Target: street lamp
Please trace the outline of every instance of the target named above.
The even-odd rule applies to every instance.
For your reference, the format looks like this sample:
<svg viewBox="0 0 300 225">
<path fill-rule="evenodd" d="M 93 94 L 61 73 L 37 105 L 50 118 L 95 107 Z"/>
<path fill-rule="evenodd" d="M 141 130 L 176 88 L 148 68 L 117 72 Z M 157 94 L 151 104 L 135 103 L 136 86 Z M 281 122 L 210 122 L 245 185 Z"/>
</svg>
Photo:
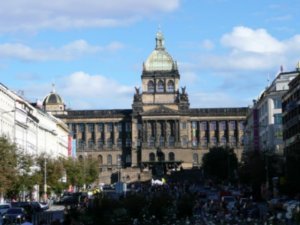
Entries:
<svg viewBox="0 0 300 225">
<path fill-rule="evenodd" d="M 47 161 L 45 156 L 44 161 L 44 200 L 46 203 L 47 197 Z"/>
<path fill-rule="evenodd" d="M 118 174 L 118 182 L 120 182 L 121 170 L 120 172 L 121 162 L 121 157 L 119 154 L 117 160 Z"/>
</svg>

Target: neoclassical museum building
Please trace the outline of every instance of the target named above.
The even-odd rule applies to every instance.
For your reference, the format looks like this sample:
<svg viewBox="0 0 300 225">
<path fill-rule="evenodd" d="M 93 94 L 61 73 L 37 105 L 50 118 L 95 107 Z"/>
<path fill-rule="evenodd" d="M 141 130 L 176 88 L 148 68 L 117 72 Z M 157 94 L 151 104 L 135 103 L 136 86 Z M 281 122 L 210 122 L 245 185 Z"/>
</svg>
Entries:
<svg viewBox="0 0 300 225">
<path fill-rule="evenodd" d="M 154 175 L 161 175 L 180 168 L 186 169 L 201 166 L 202 157 L 212 146 L 231 146 L 240 158 L 243 148 L 244 124 L 248 108 L 190 108 L 189 98 L 185 87 L 180 87 L 180 75 L 177 64 L 165 49 L 163 33 L 159 31 L 156 35 L 156 46 L 142 66 L 141 87 L 133 89 L 133 101 L 131 109 L 115 110 L 67 110 L 61 97 L 53 91 L 44 99 L 43 104 L 44 109 L 63 120 L 68 124 L 71 134 L 76 143 L 76 154 L 79 159 L 93 158 L 99 160 L 100 178 L 101 182 L 107 183 L 112 182 L 112 175 L 121 172 L 121 178 L 125 181 L 136 181 Z"/>
</svg>

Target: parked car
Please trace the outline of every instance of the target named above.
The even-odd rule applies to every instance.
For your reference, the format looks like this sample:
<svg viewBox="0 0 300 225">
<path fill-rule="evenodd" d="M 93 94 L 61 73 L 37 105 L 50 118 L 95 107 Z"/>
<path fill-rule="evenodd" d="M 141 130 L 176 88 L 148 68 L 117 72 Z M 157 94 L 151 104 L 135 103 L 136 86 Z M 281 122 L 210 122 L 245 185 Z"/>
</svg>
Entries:
<svg viewBox="0 0 300 225">
<path fill-rule="evenodd" d="M 1 203 L 0 206 L 0 216 L 6 213 L 6 212 L 10 207 L 11 209 L 11 204 L 9 203 Z"/>
<path fill-rule="evenodd" d="M 35 212 L 39 212 L 43 211 L 43 210 L 40 205 L 39 202 L 13 202 L 11 203 L 12 207 L 19 207 L 24 208 L 27 213 L 31 214 Z"/>
<path fill-rule="evenodd" d="M 3 222 L 3 224 L 16 224 L 20 223 L 26 219 L 27 214 L 24 208 L 18 207 L 11 207 L 13 208 L 9 208 L 6 213 L 2 216 Z"/>
</svg>

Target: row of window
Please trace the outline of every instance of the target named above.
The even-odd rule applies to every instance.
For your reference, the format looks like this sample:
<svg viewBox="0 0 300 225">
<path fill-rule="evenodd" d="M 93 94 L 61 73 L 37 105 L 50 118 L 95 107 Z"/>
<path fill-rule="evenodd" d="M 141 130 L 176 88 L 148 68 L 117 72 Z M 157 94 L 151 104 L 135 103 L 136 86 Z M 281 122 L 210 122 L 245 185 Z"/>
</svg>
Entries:
<svg viewBox="0 0 300 225">
<path fill-rule="evenodd" d="M 200 122 L 198 121 L 192 121 L 192 129 L 204 131 L 208 130 L 209 127 L 209 130 L 218 130 L 222 131 L 227 130 L 236 130 L 237 127 L 237 125 L 239 130 L 244 130 L 244 128 L 245 126 L 243 121 L 209 121 L 211 122 L 205 121 Z M 186 126 L 182 126 L 183 129 Z"/>
<path fill-rule="evenodd" d="M 235 136 L 231 136 L 227 137 L 224 136 L 219 139 L 217 137 L 213 136 L 214 137 L 201 137 L 199 140 L 197 137 L 193 137 L 191 141 L 193 147 L 202 146 L 207 146 L 209 142 L 209 144 L 216 145 L 218 144 L 225 145 L 229 143 L 232 145 L 236 145 L 237 143 L 237 139 Z M 94 140 L 89 139 L 87 147 L 90 149 L 96 148 L 105 148 L 103 147 L 112 148 L 113 146 L 113 140 L 111 139 L 107 139 L 105 143 L 103 139 L 98 139 L 97 146 Z M 175 138 L 172 136 L 170 136 L 167 141 L 164 137 L 160 137 L 158 141 L 158 145 L 161 147 L 165 147 L 166 146 L 170 147 L 175 146 Z M 148 147 L 155 147 L 156 145 L 156 141 L 155 137 L 150 137 L 147 142 Z M 78 143 L 78 147 L 81 148 L 85 148 L 86 144 L 84 140 L 79 140 Z M 182 137 L 181 142 L 182 146 L 186 146 L 188 143 L 188 138 L 186 137 Z M 132 143 L 131 139 L 126 138 L 128 139 L 125 139 L 125 147 L 131 147 Z M 116 143 L 117 147 L 122 147 L 124 146 L 123 141 L 122 139 L 118 139 Z M 140 147 L 141 145 L 141 141 L 139 138 L 137 141 L 137 146 Z M 243 142 L 243 137 L 244 136 L 240 137 L 241 141 L 242 144 Z"/>
<path fill-rule="evenodd" d="M 237 122 L 235 121 L 209 121 L 211 122 L 205 121 L 200 122 L 198 121 L 192 121 L 191 126 L 192 124 L 192 129 L 201 130 L 201 131 L 212 130 L 219 130 L 221 131 L 229 129 L 230 130 L 236 130 L 237 126 L 239 130 L 244 130 L 244 122 L 242 121 Z M 91 123 L 83 124 L 85 123 L 81 123 L 79 124 L 71 124 L 71 129 L 73 133 L 77 133 L 77 129 L 80 132 L 85 132 L 87 126 L 89 132 L 94 132 L 96 128 L 98 132 L 104 132 L 104 128 L 108 132 L 113 132 L 114 127 L 114 123 L 101 123 L 95 124 Z M 132 123 L 129 122 L 125 123 L 125 131 L 127 132 L 131 132 L 131 124 Z M 120 132 L 124 131 L 123 130 L 123 123 L 117 123 L 117 130 Z M 187 128 L 186 123 L 187 122 L 182 122 L 181 125 L 181 129 L 185 129 Z M 141 124 L 137 125 L 138 130 L 142 129 Z M 154 126 L 150 128 L 154 130 Z"/>
<path fill-rule="evenodd" d="M 120 132 L 121 132 L 125 129 L 126 132 L 131 132 L 131 123 L 129 122 L 125 123 L 121 123 L 121 122 L 114 125 L 114 123 L 99 123 L 95 124 L 93 123 L 89 123 L 85 124 L 85 123 L 74 124 L 69 124 L 69 126 L 73 133 L 77 133 L 77 129 L 80 132 L 85 132 L 87 125 L 87 128 L 89 132 L 93 132 L 96 130 L 99 132 L 104 132 L 106 128 L 106 132 L 113 132 L 114 126 L 117 126 L 117 130 Z M 123 127 L 124 125 L 124 129 Z"/>
<path fill-rule="evenodd" d="M 107 138 L 105 142 L 103 139 L 98 139 L 97 144 L 97 146 L 93 139 L 90 139 L 88 142 L 88 148 L 96 148 L 94 147 L 103 148 L 105 145 L 105 147 L 112 148 L 113 146 L 113 141 L 110 137 L 108 140 Z M 86 146 L 86 142 L 83 140 L 79 140 L 78 143 L 78 147 L 81 148 L 85 148 Z M 127 139 L 129 138 L 125 139 L 125 147 L 130 147 L 131 145 L 131 139 Z M 122 147 L 123 145 L 123 140 L 121 139 L 117 139 L 117 147 Z"/>
<path fill-rule="evenodd" d="M 150 80 L 147 85 L 147 91 L 151 93 L 154 93 L 156 88 L 156 92 L 161 92 L 159 93 L 165 92 L 165 90 L 168 92 L 174 92 L 175 90 L 174 82 L 171 80 L 170 79 L 167 83 L 167 85 L 165 89 L 165 84 L 163 80 L 158 80 L 157 85 L 156 83 L 156 87 L 155 89 L 155 85 L 154 81 Z"/>
</svg>

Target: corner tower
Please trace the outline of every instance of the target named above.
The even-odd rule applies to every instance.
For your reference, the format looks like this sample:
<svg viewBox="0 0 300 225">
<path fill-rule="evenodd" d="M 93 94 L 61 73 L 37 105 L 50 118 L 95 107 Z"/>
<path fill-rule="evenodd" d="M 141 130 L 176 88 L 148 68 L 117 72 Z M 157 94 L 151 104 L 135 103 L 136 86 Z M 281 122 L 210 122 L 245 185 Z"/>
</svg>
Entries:
<svg viewBox="0 0 300 225">
<path fill-rule="evenodd" d="M 165 107 L 172 110 L 177 110 L 181 109 L 180 103 L 183 98 L 179 92 L 179 87 L 180 75 L 178 71 L 177 63 L 166 50 L 164 42 L 164 37 L 163 33 L 159 30 L 156 34 L 156 44 L 155 48 L 143 64 L 143 69 L 141 77 L 142 81 L 142 94 L 138 88 L 136 91 L 133 107 L 141 111 L 145 112 L 150 110 L 154 110 L 159 107 Z M 188 109 L 188 100 L 186 97 L 185 105 Z M 185 88 L 181 90 L 186 96 Z"/>
</svg>

